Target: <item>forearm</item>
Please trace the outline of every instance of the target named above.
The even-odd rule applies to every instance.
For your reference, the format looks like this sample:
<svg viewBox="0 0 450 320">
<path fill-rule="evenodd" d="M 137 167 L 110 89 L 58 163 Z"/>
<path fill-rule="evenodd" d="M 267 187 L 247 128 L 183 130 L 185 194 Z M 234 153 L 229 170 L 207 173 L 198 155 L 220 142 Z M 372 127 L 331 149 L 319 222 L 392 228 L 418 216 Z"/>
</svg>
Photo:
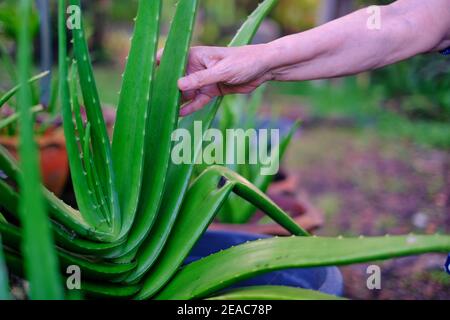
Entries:
<svg viewBox="0 0 450 320">
<path fill-rule="evenodd" d="M 269 58 L 271 72 L 273 80 L 288 81 L 296 81 L 327 78 L 349 75 L 378 68 L 410 57 L 418 54 L 444 48 L 448 43 L 450 34 L 450 0 L 401 0 L 391 5 L 381 7 L 381 26 L 379 30 L 369 29 L 367 23 L 370 16 L 366 9 L 360 10 L 340 19 L 336 20 L 317 28 L 298 34 L 285 37 L 268 44 L 265 49 L 266 54 Z"/>
</svg>

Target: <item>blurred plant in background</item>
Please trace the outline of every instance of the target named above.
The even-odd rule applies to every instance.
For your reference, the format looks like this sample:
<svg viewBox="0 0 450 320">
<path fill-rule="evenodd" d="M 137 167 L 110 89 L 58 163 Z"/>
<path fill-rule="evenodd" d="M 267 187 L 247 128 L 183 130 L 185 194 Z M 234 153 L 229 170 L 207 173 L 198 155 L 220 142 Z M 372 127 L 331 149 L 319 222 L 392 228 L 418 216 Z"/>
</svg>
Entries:
<svg viewBox="0 0 450 320">
<path fill-rule="evenodd" d="M 412 119 L 434 120 L 440 122 L 450 121 L 450 86 L 450 78 L 448 74 L 450 71 L 450 65 L 447 58 L 436 55 L 430 55 L 426 56 L 421 56 L 377 71 L 373 73 L 372 80 L 373 84 L 382 87 L 386 98 L 386 107 Z"/>
<path fill-rule="evenodd" d="M 0 3 L 0 36 L 3 44 L 5 39 L 10 40 L 17 40 L 21 19 L 19 15 L 19 11 L 17 5 L 17 1 L 13 0 L 2 0 Z M 31 16 L 30 25 L 30 34 L 33 36 L 37 34 L 38 28 L 38 17 L 36 11 L 33 11 Z"/>
</svg>

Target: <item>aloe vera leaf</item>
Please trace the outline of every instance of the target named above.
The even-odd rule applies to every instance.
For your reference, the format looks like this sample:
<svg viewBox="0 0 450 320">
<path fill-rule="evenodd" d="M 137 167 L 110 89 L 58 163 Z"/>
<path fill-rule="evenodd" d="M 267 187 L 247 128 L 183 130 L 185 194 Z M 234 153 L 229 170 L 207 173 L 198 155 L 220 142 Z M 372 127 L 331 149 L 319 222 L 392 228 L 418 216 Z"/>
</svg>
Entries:
<svg viewBox="0 0 450 320">
<path fill-rule="evenodd" d="M 111 225 L 109 226 L 112 236 L 116 241 L 119 236 L 122 222 L 119 202 L 115 184 L 115 176 L 113 168 L 111 147 L 106 127 L 101 108 L 100 101 L 96 85 L 88 48 L 84 33 L 83 20 L 80 16 L 80 21 L 81 27 L 72 29 L 74 48 L 74 55 L 77 63 L 81 90 L 86 110 L 87 116 L 92 126 L 91 138 L 92 142 L 92 149 L 96 151 L 93 155 L 93 161 L 100 181 L 100 185 L 108 199 L 108 213 L 110 217 Z M 71 0 L 70 3 L 81 8 L 80 0 Z"/>
<path fill-rule="evenodd" d="M 107 243 L 95 242 L 80 238 L 75 234 L 69 231 L 59 224 L 54 224 L 52 225 L 54 233 L 55 241 L 59 246 L 78 254 L 84 254 L 92 256 L 107 257 L 113 256 L 117 249 L 122 244 L 121 242 L 111 243 Z M 11 212 L 17 212 L 18 208 L 19 198 L 16 192 L 2 181 L 0 181 L 0 201 L 5 209 Z"/>
<path fill-rule="evenodd" d="M 59 54 L 59 87 L 64 131 L 66 139 L 66 144 L 73 184 L 78 206 L 86 222 L 95 229 L 99 229 L 109 231 L 104 224 L 96 209 L 97 207 L 93 194 L 94 191 L 89 188 L 87 180 L 88 176 L 87 169 L 83 167 L 82 155 L 76 137 L 74 122 L 70 102 L 70 97 L 68 79 L 67 48 L 67 43 L 65 17 L 65 0 L 59 2 L 58 20 Z"/>
<path fill-rule="evenodd" d="M 117 249 L 123 242 L 107 243 L 95 242 L 81 238 L 69 232 L 63 228 L 59 226 L 55 224 L 53 228 L 54 232 L 55 241 L 57 245 L 75 254 L 99 257 L 108 257 L 113 256 Z"/>
<path fill-rule="evenodd" d="M 95 203 L 95 210 L 99 212 L 107 223 L 110 224 L 110 220 L 107 210 L 106 205 L 107 201 L 100 184 L 98 176 L 94 166 L 91 148 L 91 126 L 90 122 L 87 122 L 84 134 L 83 143 L 84 141 L 83 150 L 83 155 L 84 167 L 86 171 L 87 175 L 87 182 L 89 187 L 92 192 L 92 196 Z"/>
<path fill-rule="evenodd" d="M 100 230 L 95 229 L 86 222 L 80 212 L 70 207 L 52 193 L 43 187 L 42 188 L 44 197 L 47 203 L 51 217 L 59 223 L 63 225 L 67 228 L 74 231 L 79 235 L 92 240 L 101 241 L 106 241 L 111 238 L 109 233 L 105 233 Z M 19 181 L 20 171 L 15 161 L 4 147 L 0 146 L 0 169 L 5 172 L 7 176 L 16 182 Z M 0 200 L 2 204 L 9 203 L 15 200 L 18 204 L 18 196 L 10 187 L 0 180 Z M 17 207 L 14 209 L 9 210 L 14 213 L 18 212 Z"/>
<path fill-rule="evenodd" d="M 223 203 L 232 191 L 236 191 L 244 186 L 249 190 L 249 194 L 253 192 L 254 188 L 245 179 L 238 177 L 235 173 L 224 167 L 213 166 L 205 171 L 201 176 L 197 178 L 188 191 L 182 206 L 180 214 L 174 225 L 169 238 L 163 250 L 158 259 L 144 280 L 142 289 L 138 296 L 139 299 L 144 299 L 150 297 L 169 281 L 171 277 L 186 258 L 192 248 L 214 218 Z M 291 218 L 284 213 L 262 193 L 258 193 L 248 197 L 260 206 L 264 206 L 270 216 L 293 233 L 298 234 L 303 234 L 304 232 Z M 147 270 L 139 264 L 135 273 L 143 275 Z M 271 207 L 267 204 L 270 203 Z"/>
<path fill-rule="evenodd" d="M 0 99 L 0 108 L 4 106 L 20 89 L 21 87 L 19 84 L 4 94 Z M 45 71 L 33 77 L 28 80 L 28 84 L 31 84 L 41 79 L 49 74 L 49 71 Z"/>
<path fill-rule="evenodd" d="M 256 286 L 254 287 L 248 287 L 229 290 L 211 298 L 207 300 L 345 300 L 345 299 L 335 296 L 312 290 L 282 286 Z"/>
<path fill-rule="evenodd" d="M 271 218 L 284 228 L 293 234 L 299 236 L 309 236 L 309 233 L 296 224 L 296 222 L 272 201 L 261 191 L 247 180 L 225 167 L 216 166 L 211 168 L 211 169 L 221 174 L 225 178 L 233 182 L 234 184 L 233 192 L 249 202 L 259 209 L 266 213 Z"/>
<path fill-rule="evenodd" d="M 73 255 L 59 249 L 57 253 L 60 261 L 61 269 L 62 270 L 69 266 L 74 265 L 79 266 L 82 271 L 83 276 L 89 279 L 113 280 L 131 271 L 136 267 L 136 263 L 134 262 L 119 264 L 108 262 L 104 260 L 100 261 L 93 259 L 91 260 L 87 257 Z M 0 223 L 0 231 L 2 235 L 4 244 L 13 249 L 19 250 L 22 239 L 22 230 L 12 225 Z"/>
<path fill-rule="evenodd" d="M 88 279 L 99 280 L 113 280 L 131 271 L 136 267 L 136 263 L 132 262 L 119 264 L 102 261 L 98 261 L 94 260 L 91 261 L 84 258 L 68 254 L 59 250 L 58 254 L 60 258 L 62 267 L 65 267 L 73 265 L 79 266 L 82 271 L 83 276 Z"/>
<path fill-rule="evenodd" d="M 100 283 L 93 282 L 83 281 L 81 285 L 81 289 L 87 297 L 98 299 L 98 298 L 103 299 L 107 298 L 112 299 L 124 299 L 133 297 L 140 289 L 140 285 L 125 285 L 121 284 L 119 285 Z"/>
<path fill-rule="evenodd" d="M 122 212 L 122 236 L 129 232 L 134 220 L 139 200 L 142 178 L 145 149 L 146 125 L 151 97 L 151 88 L 153 80 L 159 32 L 161 5 L 161 0 L 148 1 L 140 0 L 131 46 L 124 75 L 118 106 L 113 138 L 112 151 L 116 176 L 116 184 Z M 166 104 L 159 107 L 166 107 Z"/>
<path fill-rule="evenodd" d="M 253 205 L 247 202 L 242 199 L 235 196 L 231 196 L 229 200 L 231 209 L 234 214 L 234 220 L 230 222 L 239 224 L 243 223 L 248 222 L 254 213 L 255 209 Z M 272 161 L 281 161 L 283 158 L 292 139 L 294 135 L 297 131 L 300 125 L 300 122 L 296 122 L 292 127 L 287 135 L 282 138 L 280 144 L 275 148 L 278 148 L 278 155 L 279 160 L 273 158 Z M 263 192 L 267 191 L 270 185 L 273 180 L 274 176 L 266 175 L 257 175 L 252 182 L 257 188 Z M 260 170 L 261 164 L 256 165 L 256 170 Z M 270 156 L 274 158 L 277 154 L 273 154 L 272 151 Z"/>
<path fill-rule="evenodd" d="M 197 179 L 187 193 L 186 199 L 183 203 L 180 214 L 168 240 L 163 250 L 158 259 L 143 281 L 143 286 L 136 299 L 145 299 L 151 297 L 165 285 L 183 262 L 192 248 L 211 222 L 223 202 L 232 190 L 233 186 L 230 182 L 220 186 L 221 177 L 212 171 L 207 171 Z M 147 270 L 142 270 L 136 269 L 139 275 L 143 275 Z"/>
<path fill-rule="evenodd" d="M 20 116 L 20 112 L 17 112 L 7 118 L 0 120 L 0 130 L 1 130 L 14 123 L 18 120 Z M 36 106 L 34 106 L 31 110 L 32 114 L 34 114 L 43 110 L 43 107 L 40 105 Z"/>
<path fill-rule="evenodd" d="M 125 254 L 135 250 L 145 240 L 155 220 L 161 201 L 170 160 L 171 140 L 172 133 L 176 127 L 179 113 L 180 93 L 177 84 L 178 79 L 184 74 L 187 60 L 189 46 L 198 5 L 198 0 L 180 0 L 169 33 L 168 38 L 153 87 L 150 113 L 148 118 L 145 147 L 145 155 L 142 187 L 136 222 L 130 231 L 127 244 L 124 250 Z"/>
<path fill-rule="evenodd" d="M 86 176 L 89 189 L 92 193 L 92 197 L 94 202 L 95 210 L 98 210 L 102 215 L 103 219 L 110 223 L 110 220 L 106 206 L 107 201 L 100 183 L 94 164 L 93 165 L 92 153 L 90 149 L 91 141 L 91 125 L 89 121 L 86 124 L 86 129 L 84 126 L 77 94 L 76 79 L 76 74 L 74 69 L 76 68 L 76 62 L 72 64 L 70 89 L 72 109 L 75 117 L 76 130 L 78 134 L 80 145 L 83 146 L 82 159 L 87 174 Z"/>
<path fill-rule="evenodd" d="M 138 267 L 135 271 L 139 270 L 128 277 L 127 281 L 134 281 L 142 275 L 141 272 L 150 268 L 156 260 L 164 246 L 177 217 L 188 187 L 194 166 L 191 164 L 184 164 L 176 165 L 172 163 L 169 166 L 165 190 L 157 218 L 151 232 L 141 247 L 137 254 Z M 195 119 L 203 118 L 202 113 L 206 113 L 210 116 L 202 125 L 203 130 L 207 129 L 213 120 L 214 114 L 210 109 L 217 109 L 218 105 L 210 105 L 196 113 L 184 118 L 180 121 L 179 128 L 187 130 L 193 134 Z M 202 141 L 193 141 L 192 150 L 197 156 L 201 150 L 202 145 Z"/>
<path fill-rule="evenodd" d="M 76 131 L 78 132 L 78 136 L 80 140 L 80 144 L 84 146 L 84 142 L 85 130 L 83 120 L 81 114 L 81 108 L 78 97 L 77 76 L 76 70 L 77 66 L 75 60 L 72 64 L 70 74 L 70 91 L 69 93 L 72 110 L 75 117 Z"/>
<path fill-rule="evenodd" d="M 150 268 L 158 257 L 166 242 L 173 225 L 178 215 L 181 204 L 184 197 L 190 181 L 195 164 L 185 164 L 177 165 L 170 162 L 166 180 L 166 184 L 162 202 L 158 213 L 158 217 L 151 231 L 151 235 L 147 238 L 137 254 L 138 268 Z M 238 32 L 230 44 L 230 46 L 244 45 L 250 43 L 259 26 L 269 11 L 268 7 L 272 8 L 276 1 L 272 0 L 266 0 L 263 5 L 258 7 Z M 193 137 L 194 135 L 194 123 L 198 121 L 202 123 L 203 133 L 210 127 L 220 105 L 222 98 L 220 97 L 215 99 L 203 109 L 180 120 L 179 128 L 187 129 Z M 196 159 L 201 147 L 201 141 L 194 141 L 193 150 Z M 139 275 L 135 273 L 128 278 L 128 281 L 135 281 Z"/>
<path fill-rule="evenodd" d="M 1 234 L 0 236 L 0 300 L 9 300 L 10 298 L 9 288 L 8 284 L 9 282 L 8 277 L 8 273 L 7 271 L 3 253 L 3 248 L 1 238 Z"/>
<path fill-rule="evenodd" d="M 63 299 L 63 293 L 58 272 L 58 263 L 54 249 L 54 245 L 50 229 L 50 225 L 44 200 L 41 193 L 35 191 L 41 188 L 37 148 L 34 141 L 33 122 L 31 111 L 31 90 L 27 82 L 29 71 L 31 67 L 31 38 L 29 25 L 31 10 L 31 0 L 20 0 L 20 9 L 22 20 L 19 37 L 18 52 L 19 76 L 21 86 L 18 97 L 20 116 L 20 144 L 19 153 L 23 175 L 19 182 L 21 199 L 19 209 L 23 231 L 22 249 L 24 257 L 27 278 L 30 283 L 30 296 L 34 299 Z"/>
<path fill-rule="evenodd" d="M 91 241 L 81 238 L 73 231 L 68 231 L 62 224 L 54 223 L 53 226 L 55 241 L 59 246 L 78 254 L 84 254 L 94 256 L 110 257 L 115 255 L 118 247 L 124 242 L 104 243 Z M 19 197 L 16 191 L 4 182 L 0 180 L 0 202 L 4 208 L 13 213 L 18 212 Z M 88 232 L 84 228 L 82 233 Z M 58 201 L 62 203 L 62 201 L 58 199 Z"/>
<path fill-rule="evenodd" d="M 278 0 L 266 0 L 261 2 L 251 15 L 247 19 L 246 21 L 238 31 L 236 35 L 231 42 L 229 46 L 240 46 L 248 44 L 253 38 L 257 31 L 259 26 L 275 5 L 277 4 Z"/>
<path fill-rule="evenodd" d="M 52 76 L 50 97 L 47 110 L 54 117 L 59 113 L 60 109 L 58 102 L 59 86 L 59 80 L 57 76 Z"/>
<path fill-rule="evenodd" d="M 446 252 L 450 250 L 450 236 L 419 236 L 412 235 L 408 236 L 342 239 L 332 238 L 298 237 L 282 238 L 274 238 L 256 241 L 234 247 L 195 262 L 183 268 L 162 291 L 156 298 L 161 299 L 192 299 L 205 297 L 244 279 L 267 272 L 281 269 L 353 264 L 432 252 Z"/>
</svg>

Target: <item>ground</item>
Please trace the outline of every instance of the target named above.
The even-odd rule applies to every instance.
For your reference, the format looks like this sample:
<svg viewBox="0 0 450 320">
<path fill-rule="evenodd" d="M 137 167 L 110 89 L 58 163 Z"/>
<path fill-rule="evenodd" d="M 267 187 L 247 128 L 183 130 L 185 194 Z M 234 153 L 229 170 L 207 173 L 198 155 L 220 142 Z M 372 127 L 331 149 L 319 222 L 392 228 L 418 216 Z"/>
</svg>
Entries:
<svg viewBox="0 0 450 320">
<path fill-rule="evenodd" d="M 331 236 L 343 235 L 347 236 L 422 233 L 430 234 L 438 232 L 450 233 L 450 152 L 443 150 L 439 150 L 397 137 L 380 135 L 375 127 L 362 127 L 342 118 L 318 117 L 312 115 L 309 106 L 290 98 L 287 104 L 283 97 L 279 97 L 280 114 L 289 117 L 300 117 L 304 119 L 303 130 L 291 145 L 285 164 L 289 172 L 299 176 L 299 191 L 307 194 L 315 205 L 325 213 L 325 223 L 317 234 Z M 420 257 L 404 258 L 386 262 L 375 262 L 381 267 L 382 277 L 382 291 L 369 291 L 366 286 L 367 275 L 366 271 L 367 265 L 357 265 L 342 268 L 345 281 L 345 296 L 355 299 L 450 299 L 450 277 L 442 270 L 447 255 L 425 255 Z"/>
</svg>

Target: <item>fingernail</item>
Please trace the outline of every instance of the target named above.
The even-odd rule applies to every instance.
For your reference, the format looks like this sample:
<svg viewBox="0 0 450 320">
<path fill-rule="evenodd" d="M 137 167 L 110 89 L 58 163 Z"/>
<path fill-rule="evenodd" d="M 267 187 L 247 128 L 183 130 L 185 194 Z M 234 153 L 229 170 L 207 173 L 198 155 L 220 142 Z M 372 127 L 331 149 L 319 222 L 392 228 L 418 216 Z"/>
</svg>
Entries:
<svg viewBox="0 0 450 320">
<path fill-rule="evenodd" d="M 178 85 L 180 90 L 185 91 L 189 89 L 189 82 L 187 78 L 185 77 L 183 78 L 182 78 L 178 81 Z"/>
</svg>

